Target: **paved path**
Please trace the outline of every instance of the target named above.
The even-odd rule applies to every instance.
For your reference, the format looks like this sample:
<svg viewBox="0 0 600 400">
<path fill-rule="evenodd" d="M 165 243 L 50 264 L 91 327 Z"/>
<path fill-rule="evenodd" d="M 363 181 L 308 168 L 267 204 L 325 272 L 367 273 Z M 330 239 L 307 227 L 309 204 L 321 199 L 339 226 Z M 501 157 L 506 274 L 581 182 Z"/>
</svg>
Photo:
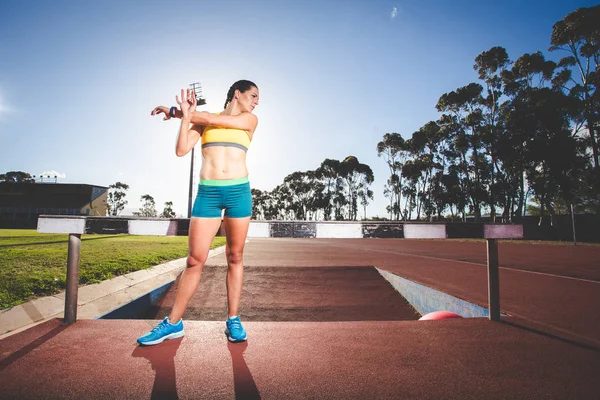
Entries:
<svg viewBox="0 0 600 400">
<path fill-rule="evenodd" d="M 571 247 L 551 251 L 531 246 L 500 244 L 500 267 L 506 259 L 511 269 L 501 269 L 501 309 L 511 315 L 499 323 L 480 318 L 437 321 L 385 320 L 324 321 L 340 312 L 324 290 L 328 279 L 312 285 L 311 291 L 322 295 L 318 321 L 308 321 L 309 312 L 288 313 L 290 308 L 299 308 L 312 302 L 310 296 L 302 296 L 301 286 L 287 298 L 280 289 L 291 286 L 301 267 L 313 269 L 315 274 L 326 274 L 339 280 L 334 268 L 368 277 L 372 265 L 485 306 L 486 297 L 485 247 L 484 243 L 394 240 L 254 239 L 248 243 L 245 258 L 248 275 L 270 273 L 275 282 L 271 299 L 255 298 L 246 305 L 267 304 L 274 313 L 279 297 L 282 311 L 288 307 L 287 321 L 248 320 L 245 325 L 250 337 L 246 344 L 229 344 L 223 333 L 223 321 L 185 321 L 186 337 L 151 347 L 137 347 L 134 340 L 156 323 L 148 320 L 81 320 L 67 328 L 55 319 L 0 341 L 0 399 L 39 399 L 250 398 L 311 398 L 544 399 L 600 399 L 600 357 L 598 311 L 600 304 L 596 266 L 588 258 L 600 259 L 600 249 L 589 247 L 568 257 L 560 256 Z M 365 301 L 360 288 L 355 288 L 355 302 L 347 289 L 340 304 L 362 310 L 358 317 L 387 303 L 379 301 L 372 290 Z M 223 286 L 224 256 L 212 257 L 207 268 Z M 256 295 L 267 292 L 266 275 L 258 286 L 250 278 L 243 289 Z M 279 267 L 291 275 L 276 272 Z M 376 279 L 365 283 L 379 285 Z"/>
</svg>

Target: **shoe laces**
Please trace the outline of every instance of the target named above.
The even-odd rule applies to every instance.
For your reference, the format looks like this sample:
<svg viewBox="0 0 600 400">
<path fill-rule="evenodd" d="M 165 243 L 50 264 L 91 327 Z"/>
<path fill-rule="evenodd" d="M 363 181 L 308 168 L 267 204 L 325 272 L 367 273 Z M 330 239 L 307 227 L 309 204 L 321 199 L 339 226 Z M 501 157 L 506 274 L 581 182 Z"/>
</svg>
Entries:
<svg viewBox="0 0 600 400">
<path fill-rule="evenodd" d="M 160 333 L 166 329 L 167 327 L 167 321 L 163 321 L 160 323 L 152 329 L 152 332 L 156 333 Z"/>
<path fill-rule="evenodd" d="M 236 329 L 242 329 L 241 321 L 238 319 L 234 319 L 229 321 L 230 323 L 230 328 L 231 330 Z"/>
</svg>

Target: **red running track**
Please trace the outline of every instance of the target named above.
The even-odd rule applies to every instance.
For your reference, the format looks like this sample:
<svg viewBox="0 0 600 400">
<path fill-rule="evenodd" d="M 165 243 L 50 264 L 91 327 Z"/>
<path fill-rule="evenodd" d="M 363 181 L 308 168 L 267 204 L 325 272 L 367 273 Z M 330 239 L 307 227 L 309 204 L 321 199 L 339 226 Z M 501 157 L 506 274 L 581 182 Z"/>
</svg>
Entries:
<svg viewBox="0 0 600 400">
<path fill-rule="evenodd" d="M 35 399 L 254 398 L 332 398 L 523 399 L 600 399 L 600 353 L 597 312 L 600 307 L 598 283 L 593 276 L 600 249 L 579 247 L 581 253 L 566 246 L 552 250 L 553 257 L 545 261 L 545 251 L 501 243 L 500 248 L 500 268 L 511 259 L 510 269 L 501 269 L 501 309 L 514 316 L 495 322 L 480 318 L 436 321 L 372 321 L 300 322 L 250 321 L 245 323 L 250 338 L 246 344 L 228 344 L 223 333 L 224 323 L 219 321 L 185 321 L 186 337 L 147 348 L 135 346 L 135 339 L 156 321 L 82 320 L 67 328 L 54 320 L 0 341 L 0 399 Z M 343 267 L 372 265 L 480 304 L 486 303 L 486 280 L 484 243 L 394 240 L 252 239 L 247 245 L 245 260 L 247 267 Z M 217 268 L 224 265 L 224 255 L 210 259 L 210 266 Z M 581 278 L 566 277 L 575 266 Z M 559 269 L 556 257 L 564 257 Z M 244 289 L 253 290 L 251 282 Z"/>
</svg>

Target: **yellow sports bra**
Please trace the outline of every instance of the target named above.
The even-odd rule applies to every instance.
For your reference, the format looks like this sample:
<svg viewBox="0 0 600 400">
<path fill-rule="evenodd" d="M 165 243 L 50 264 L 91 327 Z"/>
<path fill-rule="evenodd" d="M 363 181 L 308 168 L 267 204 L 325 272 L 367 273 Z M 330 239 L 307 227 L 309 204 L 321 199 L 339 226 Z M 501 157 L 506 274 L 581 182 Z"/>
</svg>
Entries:
<svg viewBox="0 0 600 400">
<path fill-rule="evenodd" d="M 246 151 L 248 150 L 250 143 L 250 138 L 247 132 L 244 130 L 232 128 L 226 128 L 209 125 L 205 127 L 201 137 L 201 147 L 203 148 L 213 146 L 223 146 L 236 147 Z"/>
</svg>

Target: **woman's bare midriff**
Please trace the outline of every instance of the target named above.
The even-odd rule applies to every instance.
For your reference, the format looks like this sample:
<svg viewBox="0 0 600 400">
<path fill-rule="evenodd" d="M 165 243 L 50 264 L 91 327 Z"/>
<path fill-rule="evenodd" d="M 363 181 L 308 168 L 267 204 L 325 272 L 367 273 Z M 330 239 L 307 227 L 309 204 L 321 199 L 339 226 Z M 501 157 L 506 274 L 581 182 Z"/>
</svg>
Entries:
<svg viewBox="0 0 600 400">
<path fill-rule="evenodd" d="M 203 159 L 200 174 L 200 179 L 211 180 L 220 180 L 244 178 L 249 175 L 246 164 L 246 151 L 235 147 L 215 146 L 202 149 L 202 155 Z"/>
</svg>

